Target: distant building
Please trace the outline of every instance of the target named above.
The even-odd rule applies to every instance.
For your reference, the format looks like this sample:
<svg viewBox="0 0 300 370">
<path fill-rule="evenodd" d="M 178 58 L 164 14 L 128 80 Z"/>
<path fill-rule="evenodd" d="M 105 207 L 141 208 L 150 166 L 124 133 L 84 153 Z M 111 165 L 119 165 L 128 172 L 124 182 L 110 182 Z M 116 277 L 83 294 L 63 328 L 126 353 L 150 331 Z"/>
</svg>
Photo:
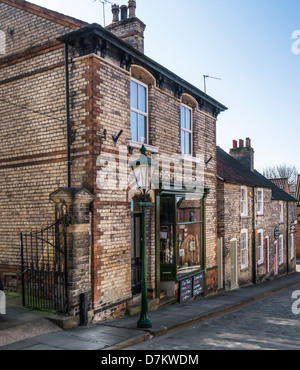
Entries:
<svg viewBox="0 0 300 370">
<path fill-rule="evenodd" d="M 276 178 L 272 179 L 270 178 L 269 180 L 282 190 L 289 194 L 291 194 L 290 192 L 290 188 L 288 180 L 288 178 Z"/>
<path fill-rule="evenodd" d="M 217 169 L 218 179 L 218 227 L 219 286 L 229 290 L 245 285 L 259 282 L 295 271 L 296 264 L 294 231 L 295 227 L 295 199 L 268 180 L 258 172 L 254 170 L 254 153 L 250 139 L 246 139 L 246 146 L 241 139 L 238 148 L 237 141 L 233 141 L 233 147 L 229 154 L 218 147 L 217 152 L 218 165 Z"/>
</svg>

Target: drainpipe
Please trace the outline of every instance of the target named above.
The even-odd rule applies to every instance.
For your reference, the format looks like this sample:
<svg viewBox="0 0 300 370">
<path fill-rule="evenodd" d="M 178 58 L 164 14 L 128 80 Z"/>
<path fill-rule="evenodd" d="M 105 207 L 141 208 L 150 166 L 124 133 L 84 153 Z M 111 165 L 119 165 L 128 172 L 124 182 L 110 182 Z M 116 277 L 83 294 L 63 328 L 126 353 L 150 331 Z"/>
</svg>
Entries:
<svg viewBox="0 0 300 370">
<path fill-rule="evenodd" d="M 252 271 L 253 279 L 253 284 L 255 284 L 257 283 L 256 278 L 257 280 L 256 267 L 256 241 L 255 243 L 256 236 L 255 229 L 256 231 L 255 218 L 255 188 L 254 186 L 252 190 L 253 192 L 253 196 L 252 203 L 253 209 L 252 220 L 253 228 L 252 247 L 252 267 L 253 273 Z"/>
<path fill-rule="evenodd" d="M 68 187 L 71 188 L 71 133 L 70 112 L 70 104 L 69 83 L 69 69 L 68 62 L 69 58 L 68 45 L 66 42 L 65 47 L 65 71 L 66 93 L 66 110 L 67 132 L 67 169 Z"/>
</svg>

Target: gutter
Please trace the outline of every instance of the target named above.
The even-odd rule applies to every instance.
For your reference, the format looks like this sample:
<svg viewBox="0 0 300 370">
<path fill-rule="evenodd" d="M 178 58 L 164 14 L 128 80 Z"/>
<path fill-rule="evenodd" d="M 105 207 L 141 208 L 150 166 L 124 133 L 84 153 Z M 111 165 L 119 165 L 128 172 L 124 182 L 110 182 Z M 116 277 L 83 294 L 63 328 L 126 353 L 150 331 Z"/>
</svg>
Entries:
<svg viewBox="0 0 300 370">
<path fill-rule="evenodd" d="M 132 56 L 134 60 L 139 62 L 146 67 L 150 67 L 158 73 L 166 77 L 170 80 L 180 85 L 188 91 L 204 100 L 220 110 L 221 112 L 227 110 L 228 108 L 183 79 L 145 55 L 136 49 L 128 43 L 101 26 L 95 23 L 68 33 L 56 39 L 66 44 L 71 43 L 84 37 L 85 36 L 100 37 L 108 42 L 117 49 Z"/>
</svg>

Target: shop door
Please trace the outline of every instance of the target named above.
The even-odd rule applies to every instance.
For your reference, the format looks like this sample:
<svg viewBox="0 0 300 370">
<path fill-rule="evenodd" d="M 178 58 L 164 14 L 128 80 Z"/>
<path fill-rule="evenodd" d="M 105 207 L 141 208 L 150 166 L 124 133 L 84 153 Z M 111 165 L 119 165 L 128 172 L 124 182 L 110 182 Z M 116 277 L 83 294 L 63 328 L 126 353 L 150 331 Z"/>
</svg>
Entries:
<svg viewBox="0 0 300 370">
<path fill-rule="evenodd" d="M 231 265 L 231 289 L 234 289 L 237 285 L 237 242 L 238 241 L 234 240 L 230 242 L 230 247 Z"/>
<path fill-rule="evenodd" d="M 141 293 L 141 252 L 142 238 L 142 234 L 141 225 L 142 227 L 141 218 L 141 214 L 134 214 L 132 217 L 132 236 L 131 259 L 132 283 L 131 281 L 132 289 L 132 295 L 136 295 Z"/>
<path fill-rule="evenodd" d="M 274 276 L 277 276 L 278 274 L 278 244 L 276 241 L 274 244 Z"/>
</svg>

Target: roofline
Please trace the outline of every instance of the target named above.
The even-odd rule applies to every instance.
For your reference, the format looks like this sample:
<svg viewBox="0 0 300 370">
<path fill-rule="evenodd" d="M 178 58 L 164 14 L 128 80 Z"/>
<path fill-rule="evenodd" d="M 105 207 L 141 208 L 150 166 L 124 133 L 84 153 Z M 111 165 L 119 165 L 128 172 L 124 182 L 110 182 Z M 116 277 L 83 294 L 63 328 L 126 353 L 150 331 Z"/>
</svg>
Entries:
<svg viewBox="0 0 300 370">
<path fill-rule="evenodd" d="M 180 85 L 220 110 L 221 112 L 227 110 L 228 108 L 205 93 L 190 83 L 181 78 L 177 75 L 153 60 L 132 46 L 128 43 L 101 26 L 101 25 L 94 23 L 68 33 L 58 38 L 58 40 L 67 44 L 74 41 L 85 34 L 90 35 L 92 34 L 100 37 L 107 41 L 117 48 L 126 53 L 132 56 L 136 60 L 141 62 L 160 73 L 172 81 Z"/>
<path fill-rule="evenodd" d="M 78 19 L 63 14 L 29 2 L 24 0 L 0 0 L 0 2 L 14 7 L 19 9 L 33 14 L 51 21 L 73 29 L 75 29 L 86 26 L 88 23 Z"/>
</svg>

